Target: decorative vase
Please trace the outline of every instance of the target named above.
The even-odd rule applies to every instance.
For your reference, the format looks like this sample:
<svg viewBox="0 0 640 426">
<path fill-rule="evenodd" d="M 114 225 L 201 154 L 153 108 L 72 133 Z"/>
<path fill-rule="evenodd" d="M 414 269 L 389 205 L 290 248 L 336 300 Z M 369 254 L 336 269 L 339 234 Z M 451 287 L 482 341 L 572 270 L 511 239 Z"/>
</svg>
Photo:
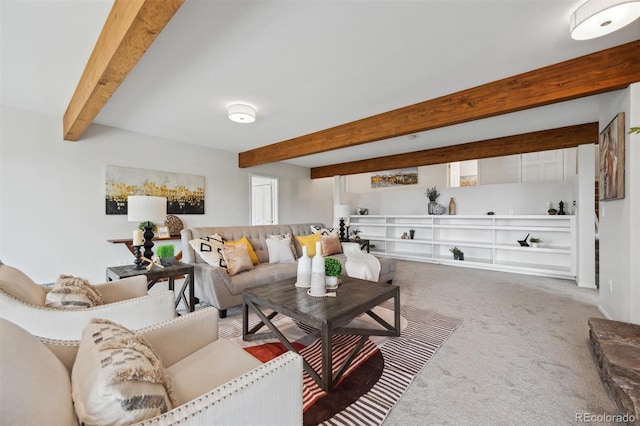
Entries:
<svg viewBox="0 0 640 426">
<path fill-rule="evenodd" d="M 415 231 L 415 229 L 414 231 L 413 229 L 409 231 L 409 235 L 410 239 L 414 240 L 412 239 L 414 239 Z"/>
<path fill-rule="evenodd" d="M 311 286 L 311 282 L 312 260 L 308 255 L 308 251 L 306 246 L 302 246 L 302 250 L 303 254 L 298 260 L 297 271 L 297 280 L 295 285 L 298 287 L 302 287 L 307 288 Z"/>
<path fill-rule="evenodd" d="M 434 200 L 435 201 L 430 201 L 428 204 L 428 214 L 431 214 L 429 215 L 435 214 L 435 209 L 437 205 L 436 201 Z"/>
<path fill-rule="evenodd" d="M 445 206 L 441 205 L 442 204 L 435 203 L 435 205 L 433 209 L 433 214 L 438 215 L 442 215 L 444 214 L 446 210 Z"/>
<path fill-rule="evenodd" d="M 455 215 L 456 213 L 456 205 L 453 197 L 450 198 L 449 207 L 449 215 Z"/>
<path fill-rule="evenodd" d="M 326 276 L 326 288 L 336 288 L 338 285 L 338 277 L 336 276 Z"/>
<path fill-rule="evenodd" d="M 160 262 L 162 266 L 173 266 L 175 263 L 175 256 L 171 256 L 173 257 L 161 258 L 160 257 Z"/>
<path fill-rule="evenodd" d="M 326 291 L 326 283 L 325 276 L 326 278 L 324 257 L 322 255 L 321 246 L 321 242 L 316 242 L 316 255 L 312 258 L 311 273 L 311 287 L 310 291 L 311 295 L 316 296 L 323 296 Z"/>
</svg>

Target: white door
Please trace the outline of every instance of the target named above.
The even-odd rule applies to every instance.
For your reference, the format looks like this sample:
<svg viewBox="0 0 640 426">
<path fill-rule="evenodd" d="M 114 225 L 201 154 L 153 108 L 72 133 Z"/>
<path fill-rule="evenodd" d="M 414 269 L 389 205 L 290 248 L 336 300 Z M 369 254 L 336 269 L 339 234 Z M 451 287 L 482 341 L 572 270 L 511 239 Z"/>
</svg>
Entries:
<svg viewBox="0 0 640 426">
<path fill-rule="evenodd" d="M 255 175 L 251 175 L 251 186 L 252 216 L 252 225 L 258 225 L 277 224 L 277 179 L 269 177 Z"/>
<path fill-rule="evenodd" d="M 460 185 L 460 162 L 453 162 L 448 164 L 449 170 L 449 187 L 459 187 Z"/>
</svg>

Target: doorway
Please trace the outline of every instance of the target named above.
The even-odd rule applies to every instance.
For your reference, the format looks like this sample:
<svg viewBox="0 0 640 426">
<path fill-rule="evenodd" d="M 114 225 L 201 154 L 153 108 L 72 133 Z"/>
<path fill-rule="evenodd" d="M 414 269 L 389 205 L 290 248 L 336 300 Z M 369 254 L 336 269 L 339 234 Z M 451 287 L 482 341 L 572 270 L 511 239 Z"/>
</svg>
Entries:
<svg viewBox="0 0 640 426">
<path fill-rule="evenodd" d="M 271 177 L 251 174 L 251 197 L 252 225 L 263 225 L 278 224 L 278 179 Z"/>
</svg>

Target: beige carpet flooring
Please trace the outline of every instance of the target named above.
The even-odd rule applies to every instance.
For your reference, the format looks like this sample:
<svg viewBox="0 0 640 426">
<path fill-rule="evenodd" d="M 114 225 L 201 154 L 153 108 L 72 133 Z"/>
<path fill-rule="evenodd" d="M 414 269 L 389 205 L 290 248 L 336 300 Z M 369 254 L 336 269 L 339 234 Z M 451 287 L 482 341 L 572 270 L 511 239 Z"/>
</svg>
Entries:
<svg viewBox="0 0 640 426">
<path fill-rule="evenodd" d="M 432 310 L 464 320 L 461 325 L 440 349 L 417 377 L 385 421 L 386 426 L 429 425 L 565 425 L 582 423 L 576 419 L 577 412 L 595 415 L 619 413 L 600 379 L 589 347 L 587 318 L 601 315 L 596 307 L 597 290 L 581 289 L 572 281 L 412 262 L 399 261 L 394 283 L 401 287 L 401 303 Z"/>
</svg>

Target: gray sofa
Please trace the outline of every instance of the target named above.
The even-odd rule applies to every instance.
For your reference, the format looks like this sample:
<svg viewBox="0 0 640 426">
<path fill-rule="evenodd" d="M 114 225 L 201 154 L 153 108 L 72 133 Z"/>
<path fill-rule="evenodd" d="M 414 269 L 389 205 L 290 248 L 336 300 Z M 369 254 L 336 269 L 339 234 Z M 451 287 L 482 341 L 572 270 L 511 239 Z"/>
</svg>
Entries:
<svg viewBox="0 0 640 426">
<path fill-rule="evenodd" d="M 242 294 L 245 289 L 260 285 L 296 277 L 297 269 L 297 263 L 286 263 L 270 264 L 266 240 L 270 234 L 284 234 L 289 232 L 293 235 L 311 235 L 311 225 L 324 227 L 324 224 L 312 223 L 303 224 L 214 227 L 198 227 L 181 230 L 182 254 L 182 261 L 195 265 L 195 296 L 220 310 L 220 316 L 225 318 L 227 308 L 242 304 Z M 225 240 L 237 240 L 246 235 L 261 263 L 254 268 L 230 277 L 224 268 L 216 267 L 207 264 L 190 246 L 189 241 L 197 238 L 210 236 L 217 233 Z M 396 266 L 395 259 L 379 258 L 381 265 L 379 277 L 379 282 L 391 282 L 394 277 Z M 347 258 L 344 254 L 332 255 L 340 260 L 343 265 Z M 296 239 L 295 245 L 298 256 L 302 255 L 302 250 Z M 346 274 L 344 267 L 342 274 Z"/>
</svg>

